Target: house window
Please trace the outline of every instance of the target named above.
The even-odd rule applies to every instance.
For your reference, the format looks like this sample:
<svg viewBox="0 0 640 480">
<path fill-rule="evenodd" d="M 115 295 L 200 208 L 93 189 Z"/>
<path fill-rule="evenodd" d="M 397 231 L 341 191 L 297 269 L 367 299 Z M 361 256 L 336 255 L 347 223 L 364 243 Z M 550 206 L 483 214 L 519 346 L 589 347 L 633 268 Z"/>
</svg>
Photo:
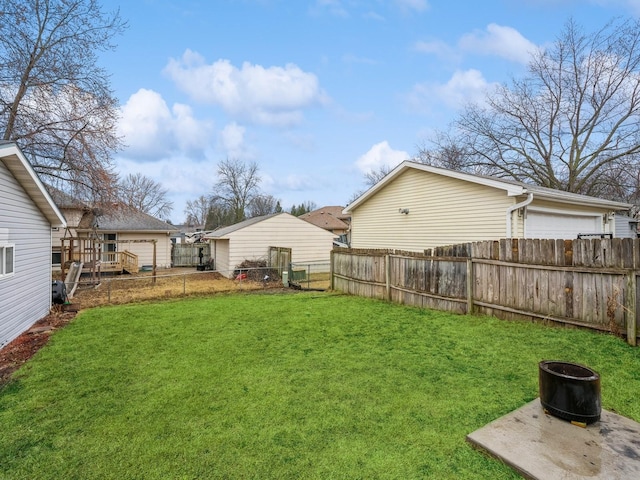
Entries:
<svg viewBox="0 0 640 480">
<path fill-rule="evenodd" d="M 15 249 L 15 246 L 10 244 L 0 245 L 0 278 L 14 274 Z"/>
<path fill-rule="evenodd" d="M 52 265 L 56 266 L 60 266 L 61 264 L 61 259 L 62 255 L 61 248 L 59 248 L 53 247 L 52 252 Z"/>
<path fill-rule="evenodd" d="M 103 241 L 104 241 L 103 248 L 102 261 L 108 263 L 114 263 L 118 260 L 115 252 L 117 251 L 117 234 L 113 233 L 107 233 L 102 235 Z"/>
</svg>

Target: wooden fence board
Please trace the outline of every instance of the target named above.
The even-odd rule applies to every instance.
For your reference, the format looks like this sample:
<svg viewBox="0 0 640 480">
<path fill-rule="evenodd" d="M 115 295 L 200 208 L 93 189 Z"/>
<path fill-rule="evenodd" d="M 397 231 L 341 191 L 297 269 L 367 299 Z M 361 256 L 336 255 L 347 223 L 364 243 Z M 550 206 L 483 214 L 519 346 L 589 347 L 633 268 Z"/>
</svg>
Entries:
<svg viewBox="0 0 640 480">
<path fill-rule="evenodd" d="M 464 313 L 471 301 L 477 312 L 496 315 L 501 318 L 532 318 L 620 333 L 632 332 L 635 337 L 639 325 L 637 304 L 640 288 L 635 281 L 629 281 L 631 274 L 635 280 L 639 273 L 640 243 L 639 239 L 592 239 L 558 240 L 504 239 L 499 241 L 481 242 L 431 249 L 425 253 L 372 250 L 335 249 L 332 255 L 333 288 L 350 294 L 374 297 L 412 305 Z M 468 262 L 474 275 L 467 280 Z M 472 286 L 473 298 L 468 298 L 468 286 Z M 631 298 L 634 302 L 631 307 L 626 306 Z M 627 288 L 638 290 L 628 294 Z"/>
</svg>

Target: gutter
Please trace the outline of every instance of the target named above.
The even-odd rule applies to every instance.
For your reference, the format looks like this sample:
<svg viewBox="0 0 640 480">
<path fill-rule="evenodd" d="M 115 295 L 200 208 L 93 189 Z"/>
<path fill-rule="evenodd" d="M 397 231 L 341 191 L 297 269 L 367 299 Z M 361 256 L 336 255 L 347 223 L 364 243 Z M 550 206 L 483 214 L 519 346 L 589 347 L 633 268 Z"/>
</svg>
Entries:
<svg viewBox="0 0 640 480">
<path fill-rule="evenodd" d="M 525 207 L 532 203 L 533 199 L 533 193 L 529 193 L 527 199 L 508 208 L 506 214 L 506 238 L 512 238 L 512 213 L 517 210 L 521 208 Z"/>
</svg>

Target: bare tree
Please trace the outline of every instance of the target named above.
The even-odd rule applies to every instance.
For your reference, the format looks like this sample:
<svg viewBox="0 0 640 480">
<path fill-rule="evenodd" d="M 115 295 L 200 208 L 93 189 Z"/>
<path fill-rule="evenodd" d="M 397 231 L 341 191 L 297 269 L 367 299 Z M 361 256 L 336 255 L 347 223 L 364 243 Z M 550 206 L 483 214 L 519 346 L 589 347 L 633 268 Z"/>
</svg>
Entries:
<svg viewBox="0 0 640 480">
<path fill-rule="evenodd" d="M 254 217 L 272 214 L 275 213 L 280 213 L 282 210 L 279 199 L 276 198 L 271 195 L 260 194 L 253 197 L 248 206 L 249 217 Z"/>
<path fill-rule="evenodd" d="M 486 106 L 471 105 L 464 110 L 455 123 L 456 135 L 455 143 L 464 154 L 464 168 L 476 167 L 493 174 L 560 190 L 593 195 L 613 195 L 619 199 L 627 198 L 631 192 L 618 182 L 618 172 L 631 169 L 632 177 L 637 176 L 640 147 L 640 20 L 628 20 L 620 22 L 611 22 L 595 33 L 585 34 L 573 21 L 569 21 L 553 45 L 545 51 L 533 52 L 526 78 L 513 80 L 511 85 L 504 85 L 488 95 Z M 616 183 L 618 188 L 611 188 L 610 182 Z"/>
<path fill-rule="evenodd" d="M 211 199 L 211 204 L 206 216 L 205 227 L 206 230 L 213 230 L 237 223 L 235 217 L 234 211 L 223 201 L 219 199 Z"/>
<path fill-rule="evenodd" d="M 168 191 L 162 187 L 160 183 L 156 182 L 152 179 L 139 173 L 127 175 L 120 183 L 119 187 L 120 193 L 120 197 L 126 204 L 143 212 L 159 218 L 168 218 L 173 209 L 173 203 L 167 199 Z"/>
<path fill-rule="evenodd" d="M 212 205 L 211 199 L 207 196 L 201 195 L 195 200 L 186 202 L 186 206 L 184 212 L 186 217 L 185 224 L 199 228 L 204 228 L 207 218 L 207 216 Z"/>
<path fill-rule="evenodd" d="M 126 27 L 117 13 L 105 14 L 96 0 L 0 0 L 0 120 L 2 139 L 15 141 L 29 159 L 37 173 L 48 183 L 86 198 L 115 191 L 117 177 L 113 172 L 111 154 L 122 145 L 116 134 L 118 103 L 111 92 L 107 73 L 97 65 L 97 52 L 114 48 L 110 41 Z M 74 188 L 68 188 L 71 181 Z"/>
<path fill-rule="evenodd" d="M 212 198 L 215 202 L 220 202 L 228 209 L 232 212 L 233 223 L 239 222 L 245 219 L 247 215 L 247 210 L 252 200 L 259 194 L 259 186 L 261 179 L 258 172 L 260 170 L 255 162 L 249 163 L 245 163 L 239 160 L 233 160 L 227 159 L 219 164 L 217 172 L 218 180 L 214 187 L 214 194 Z"/>
</svg>

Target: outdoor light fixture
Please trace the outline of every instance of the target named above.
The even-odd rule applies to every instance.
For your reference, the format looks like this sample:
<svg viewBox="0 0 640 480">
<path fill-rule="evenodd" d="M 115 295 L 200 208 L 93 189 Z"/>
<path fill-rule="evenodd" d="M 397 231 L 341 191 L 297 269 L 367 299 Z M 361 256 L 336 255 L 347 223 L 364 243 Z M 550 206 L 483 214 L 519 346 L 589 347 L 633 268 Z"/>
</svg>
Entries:
<svg viewBox="0 0 640 480">
<path fill-rule="evenodd" d="M 409 209 L 407 208 L 400 208 L 399 211 L 399 213 L 407 215 L 409 214 Z"/>
</svg>

